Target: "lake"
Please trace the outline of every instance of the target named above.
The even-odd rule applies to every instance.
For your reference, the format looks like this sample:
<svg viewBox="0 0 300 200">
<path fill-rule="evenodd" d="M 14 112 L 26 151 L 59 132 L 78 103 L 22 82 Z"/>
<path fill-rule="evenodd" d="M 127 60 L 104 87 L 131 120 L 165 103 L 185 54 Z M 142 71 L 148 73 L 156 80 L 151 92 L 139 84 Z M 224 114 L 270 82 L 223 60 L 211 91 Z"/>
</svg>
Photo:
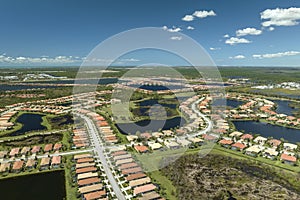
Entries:
<svg viewBox="0 0 300 200">
<path fill-rule="evenodd" d="M 280 126 L 270 124 L 261 122 L 251 121 L 233 121 L 233 123 L 238 131 L 241 131 L 247 133 L 255 134 L 259 134 L 264 137 L 272 137 L 276 139 L 284 138 L 286 140 L 292 143 L 300 142 L 300 130 L 296 129 L 287 128 Z"/>
<path fill-rule="evenodd" d="M 21 135 L 23 134 L 30 131 L 44 130 L 47 128 L 41 124 L 43 120 L 42 119 L 43 115 L 31 113 L 26 113 L 24 114 L 23 114 L 17 118 L 16 122 L 23 124 L 22 128 L 8 135 L 13 136 Z"/>
<path fill-rule="evenodd" d="M 134 134 L 138 131 L 143 132 L 150 131 L 154 132 L 160 130 L 158 129 L 164 130 L 168 130 L 172 128 L 178 127 L 184 125 L 186 122 L 184 118 L 179 117 L 175 117 L 170 119 L 164 120 L 146 120 L 140 121 L 133 123 L 128 123 L 116 124 L 116 125 L 120 132 L 124 134 L 128 134 L 129 133 Z"/>
<path fill-rule="evenodd" d="M 130 87 L 138 88 L 146 90 L 154 91 L 158 91 L 171 90 L 182 89 L 183 87 L 179 85 L 169 85 L 165 86 L 161 85 L 135 85 L 133 84 L 129 86 L 132 86 Z"/>
<path fill-rule="evenodd" d="M 296 110 L 288 105 L 292 102 L 285 100 L 270 100 L 277 104 L 276 112 L 280 114 L 285 114 L 290 116 L 293 115 L 293 111 L 294 111 Z"/>
<path fill-rule="evenodd" d="M 116 83 L 118 82 L 118 78 L 104 78 L 98 79 L 93 78 L 89 79 L 81 79 L 75 80 L 77 79 L 62 80 L 44 81 L 30 82 L 33 83 L 38 83 L 55 84 L 109 84 Z"/>
<path fill-rule="evenodd" d="M 23 199 L 38 200 L 62 200 L 66 198 L 65 181 L 64 171 L 53 171 L 55 172 L 42 173 L 31 175 L 19 176 L 17 177 L 0 180 L 1 199 L 6 200 L 19 200 Z"/>
<path fill-rule="evenodd" d="M 53 86 L 47 85 L 49 86 L 41 85 L 14 85 L 4 84 L 0 84 L 0 91 L 15 91 L 22 90 L 35 89 L 42 88 L 40 89 L 47 88 L 57 88 L 57 86 Z"/>
</svg>

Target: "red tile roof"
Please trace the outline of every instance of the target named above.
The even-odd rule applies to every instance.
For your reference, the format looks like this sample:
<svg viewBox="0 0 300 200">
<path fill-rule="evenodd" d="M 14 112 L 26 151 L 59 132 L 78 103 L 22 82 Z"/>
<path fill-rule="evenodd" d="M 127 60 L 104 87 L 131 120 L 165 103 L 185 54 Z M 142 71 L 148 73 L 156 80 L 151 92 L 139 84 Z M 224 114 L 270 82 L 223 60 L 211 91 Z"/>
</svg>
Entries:
<svg viewBox="0 0 300 200">
<path fill-rule="evenodd" d="M 252 140 L 253 138 L 254 137 L 250 134 L 245 134 L 240 137 L 245 140 L 246 139 L 248 139 Z"/>
<path fill-rule="evenodd" d="M 292 162 L 296 162 L 297 158 L 296 157 L 285 154 L 282 154 L 281 156 L 281 160 Z"/>
<path fill-rule="evenodd" d="M 238 142 L 234 144 L 231 146 L 234 147 L 241 149 L 243 149 L 247 146 L 241 143 Z"/>
<path fill-rule="evenodd" d="M 148 147 L 147 147 L 143 145 L 135 145 L 134 147 L 136 151 L 140 152 L 144 152 L 149 151 Z"/>
<path fill-rule="evenodd" d="M 220 144 L 225 145 L 229 145 L 233 143 L 233 142 L 234 141 L 230 140 L 223 139 L 219 141 Z"/>
</svg>

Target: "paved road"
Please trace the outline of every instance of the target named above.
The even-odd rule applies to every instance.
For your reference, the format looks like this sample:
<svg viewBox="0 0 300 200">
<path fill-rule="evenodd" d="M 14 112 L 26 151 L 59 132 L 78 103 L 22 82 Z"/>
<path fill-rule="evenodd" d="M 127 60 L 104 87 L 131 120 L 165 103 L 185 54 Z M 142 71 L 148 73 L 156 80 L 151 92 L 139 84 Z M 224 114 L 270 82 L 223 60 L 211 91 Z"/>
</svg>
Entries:
<svg viewBox="0 0 300 200">
<path fill-rule="evenodd" d="M 105 173 L 109 181 L 118 200 L 124 200 L 126 199 L 119 186 L 108 164 L 104 154 L 104 150 L 103 143 L 99 136 L 98 131 L 91 119 L 83 115 L 78 115 L 85 120 L 87 127 L 88 131 L 94 142 L 95 150 L 94 148 L 95 151 L 99 157 L 103 167 Z"/>
<path fill-rule="evenodd" d="M 205 121 L 207 125 L 205 129 L 198 131 L 194 133 L 187 134 L 183 136 L 177 138 L 181 138 L 182 139 L 188 137 L 186 136 L 190 137 L 194 137 L 200 135 L 205 134 L 210 131 L 212 130 L 213 126 L 213 124 L 211 120 L 206 116 L 198 110 L 197 105 L 206 97 L 202 97 L 202 98 L 198 100 L 193 103 L 192 103 L 191 107 L 193 111 L 194 112 Z"/>
</svg>

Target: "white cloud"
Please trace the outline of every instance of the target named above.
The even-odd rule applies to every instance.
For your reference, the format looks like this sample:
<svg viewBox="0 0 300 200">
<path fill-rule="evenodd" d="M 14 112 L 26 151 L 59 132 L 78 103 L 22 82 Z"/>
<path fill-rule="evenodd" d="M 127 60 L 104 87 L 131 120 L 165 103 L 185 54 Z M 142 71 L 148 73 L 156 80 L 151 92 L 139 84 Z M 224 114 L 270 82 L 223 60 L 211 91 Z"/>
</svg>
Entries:
<svg viewBox="0 0 300 200">
<path fill-rule="evenodd" d="M 242 44 L 250 43 L 252 42 L 244 38 L 240 38 L 232 37 L 231 38 L 226 40 L 225 43 L 231 45 L 239 44 L 244 43 Z"/>
<path fill-rule="evenodd" d="M 194 16 L 192 15 L 186 15 L 181 19 L 184 21 L 193 21 L 194 20 Z"/>
<path fill-rule="evenodd" d="M 169 39 L 174 40 L 178 40 L 176 41 L 182 40 L 182 37 L 180 36 L 173 36 Z"/>
<path fill-rule="evenodd" d="M 190 30 L 194 30 L 195 28 L 191 26 L 188 26 L 187 29 Z"/>
<path fill-rule="evenodd" d="M 213 47 L 208 48 L 212 51 L 220 50 L 222 48 L 218 47 L 215 48 Z"/>
<path fill-rule="evenodd" d="M 204 10 L 202 11 L 196 11 L 192 14 L 196 17 L 201 18 L 205 18 L 209 16 L 216 16 L 216 13 L 212 10 L 208 11 Z"/>
<path fill-rule="evenodd" d="M 262 34 L 262 31 L 260 30 L 258 30 L 254 28 L 244 28 L 246 29 L 237 30 L 236 33 L 237 36 L 241 36 L 252 35 L 258 35 Z"/>
<path fill-rule="evenodd" d="M 275 30 L 275 28 L 273 27 L 269 27 L 268 30 L 271 31 Z"/>
<path fill-rule="evenodd" d="M 298 20 L 300 20 L 300 8 L 292 7 L 284 9 L 280 8 L 272 9 L 268 9 L 260 13 L 262 19 L 267 21 L 262 22 L 262 26 L 266 27 L 273 26 L 293 26 L 299 24 Z"/>
<path fill-rule="evenodd" d="M 285 51 L 287 52 L 282 52 L 270 54 L 255 54 L 251 56 L 254 58 L 262 59 L 265 58 L 277 58 L 287 56 L 291 56 L 300 55 L 300 52 L 296 51 Z"/>
<path fill-rule="evenodd" d="M 129 58 L 127 59 L 121 59 L 121 61 L 126 62 L 138 62 L 141 60 L 133 58 Z"/>
<path fill-rule="evenodd" d="M 222 37 L 227 38 L 231 37 L 227 34 L 226 34 Z"/>
<path fill-rule="evenodd" d="M 163 26 L 163 30 L 165 30 L 169 32 L 180 32 L 182 29 L 178 27 L 173 26 L 172 28 L 168 28 L 167 26 Z"/>
<path fill-rule="evenodd" d="M 243 55 L 238 55 L 233 57 L 228 57 L 231 59 L 243 59 L 247 58 Z"/>
<path fill-rule="evenodd" d="M 82 60 L 82 58 L 75 57 L 71 56 L 62 56 L 50 57 L 46 56 L 36 57 L 26 57 L 22 56 L 16 57 L 7 56 L 4 54 L 2 55 L 0 55 L 0 63 L 19 64 L 32 64 L 37 63 L 44 64 L 42 63 L 49 64 L 68 64 L 72 63 L 81 62 Z"/>
</svg>

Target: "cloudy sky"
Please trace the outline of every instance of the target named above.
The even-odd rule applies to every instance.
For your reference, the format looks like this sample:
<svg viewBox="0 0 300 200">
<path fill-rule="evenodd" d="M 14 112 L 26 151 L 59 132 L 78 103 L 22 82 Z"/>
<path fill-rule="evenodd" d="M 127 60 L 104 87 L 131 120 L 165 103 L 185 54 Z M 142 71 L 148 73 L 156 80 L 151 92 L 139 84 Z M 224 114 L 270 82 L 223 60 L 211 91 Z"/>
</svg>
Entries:
<svg viewBox="0 0 300 200">
<path fill-rule="evenodd" d="M 118 33 L 131 29 L 143 27 L 158 27 L 172 34 L 169 39 L 173 42 L 183 42 L 184 38 L 179 33 L 185 34 L 198 42 L 210 55 L 216 64 L 220 66 L 300 66 L 300 2 L 288 0 L 283 1 L 263 0 L 197 0 L 142 0 L 94 0 L 84 1 L 32 0 L 25 1 L 21 0 L 2 0 L 0 8 L 1 25 L 0 38 L 0 66 L 45 66 L 80 65 L 92 49 L 106 39 Z M 121 58 L 116 64 L 123 65 L 137 65 L 155 62 L 170 65 L 184 65 L 185 63 L 167 55 L 153 56 L 154 52 L 146 51 L 145 52 L 131 53 Z M 110 58 L 103 58 L 99 61 L 104 63 Z"/>
</svg>

